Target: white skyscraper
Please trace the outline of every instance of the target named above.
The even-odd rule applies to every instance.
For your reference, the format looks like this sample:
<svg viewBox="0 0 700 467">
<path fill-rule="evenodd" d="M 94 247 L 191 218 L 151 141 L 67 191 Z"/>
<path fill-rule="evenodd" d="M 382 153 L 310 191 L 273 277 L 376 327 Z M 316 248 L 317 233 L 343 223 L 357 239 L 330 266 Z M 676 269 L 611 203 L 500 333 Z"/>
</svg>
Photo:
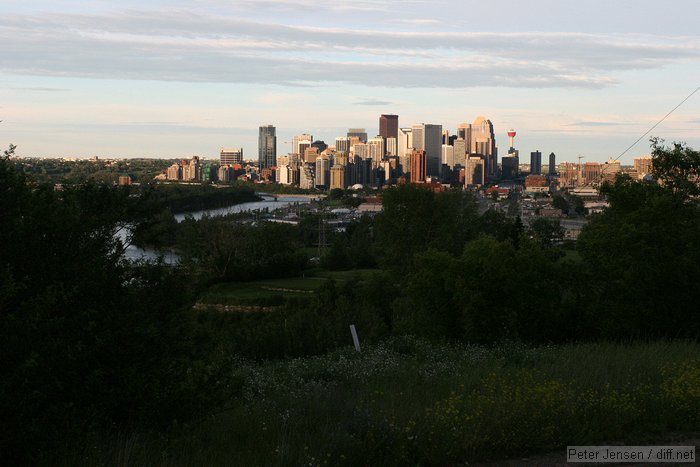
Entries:
<svg viewBox="0 0 700 467">
<path fill-rule="evenodd" d="M 453 146 L 444 144 L 442 147 L 442 151 L 441 164 L 446 165 L 451 169 L 453 169 L 455 165 L 455 149 Z"/>
<path fill-rule="evenodd" d="M 371 147 L 370 153 L 373 163 L 373 167 L 378 167 L 380 162 L 384 158 L 385 150 L 385 140 L 380 136 L 369 139 L 367 144 Z"/>
<path fill-rule="evenodd" d="M 413 148 L 413 139 L 412 128 L 399 128 L 398 134 L 397 149 L 397 155 L 400 157 L 404 157 L 410 154 Z"/>
</svg>

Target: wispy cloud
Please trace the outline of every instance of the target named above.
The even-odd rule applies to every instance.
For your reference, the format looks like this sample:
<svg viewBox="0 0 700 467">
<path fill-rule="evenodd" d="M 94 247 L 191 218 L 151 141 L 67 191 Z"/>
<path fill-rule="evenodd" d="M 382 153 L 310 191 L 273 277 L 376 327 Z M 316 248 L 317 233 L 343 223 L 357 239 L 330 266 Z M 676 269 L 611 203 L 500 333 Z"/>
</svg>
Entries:
<svg viewBox="0 0 700 467">
<path fill-rule="evenodd" d="M 395 103 L 388 101 L 370 98 L 366 99 L 354 102 L 354 105 L 371 106 L 384 106 L 395 105 Z"/>
<path fill-rule="evenodd" d="M 14 87 L 8 89 L 16 91 L 41 92 L 70 92 L 71 89 L 62 88 L 40 87 Z"/>
<path fill-rule="evenodd" d="M 635 124 L 627 122 L 603 121 L 581 121 L 579 122 L 570 123 L 563 126 L 587 127 L 598 127 L 619 126 L 629 126 Z"/>
<path fill-rule="evenodd" d="M 700 42 L 695 38 L 642 35 L 593 35 L 577 33 L 497 33 L 388 31 L 296 26 L 249 21 L 230 17 L 198 14 L 179 10 L 162 12 L 126 11 L 111 14 L 6 16 L 0 26 L 0 53 L 4 58 L 4 72 L 14 74 L 175 81 L 249 83 L 305 86 L 326 83 L 349 83 L 369 86 L 462 88 L 480 86 L 535 87 L 603 87 L 616 83 L 615 71 L 651 69 L 678 62 L 700 60 Z M 318 6 L 318 1 L 291 0 L 272 3 L 294 6 Z M 359 2 L 369 8 L 381 2 Z M 341 2 L 330 2 L 338 8 Z"/>
</svg>

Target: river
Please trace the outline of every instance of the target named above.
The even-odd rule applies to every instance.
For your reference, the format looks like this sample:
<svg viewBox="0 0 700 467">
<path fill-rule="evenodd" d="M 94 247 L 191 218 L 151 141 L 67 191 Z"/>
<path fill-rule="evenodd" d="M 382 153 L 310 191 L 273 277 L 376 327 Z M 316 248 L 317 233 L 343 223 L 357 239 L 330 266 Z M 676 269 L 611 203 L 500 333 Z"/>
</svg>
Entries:
<svg viewBox="0 0 700 467">
<path fill-rule="evenodd" d="M 296 196 L 278 195 L 276 199 L 273 195 L 258 193 L 264 200 L 238 204 L 222 208 L 217 208 L 177 214 L 173 217 L 179 222 L 183 221 L 187 216 L 191 216 L 195 219 L 200 219 L 206 215 L 214 217 L 227 215 L 246 211 L 267 210 L 272 211 L 295 204 L 308 204 L 312 199 L 308 197 Z M 132 261 L 143 260 L 156 260 L 162 254 L 154 250 L 148 248 L 144 249 L 131 245 L 125 250 L 125 258 Z M 164 261 L 169 264 L 173 265 L 179 263 L 179 256 L 171 251 L 162 253 Z M 122 241 L 126 240 L 127 232 L 121 232 L 117 234 Z"/>
</svg>

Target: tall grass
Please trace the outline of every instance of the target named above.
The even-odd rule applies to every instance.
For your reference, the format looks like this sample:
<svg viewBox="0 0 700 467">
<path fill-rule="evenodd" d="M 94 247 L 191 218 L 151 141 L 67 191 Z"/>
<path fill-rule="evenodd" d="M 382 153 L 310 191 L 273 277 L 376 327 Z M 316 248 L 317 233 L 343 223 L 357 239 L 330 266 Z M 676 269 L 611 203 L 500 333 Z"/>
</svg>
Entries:
<svg viewBox="0 0 700 467">
<path fill-rule="evenodd" d="M 654 439 L 675 431 L 700 431 L 700 344 L 686 341 L 618 344 L 604 343 L 533 347 L 510 343 L 493 348 L 434 344 L 411 338 L 395 338 L 356 352 L 350 348 L 315 357 L 274 362 L 258 365 L 241 360 L 232 370 L 244 381 L 242 393 L 232 398 L 227 409 L 195 426 L 175 428 L 167 437 L 147 434 L 107 437 L 74 451 L 65 463 L 152 465 L 443 465 L 522 455 L 574 445 Z"/>
</svg>

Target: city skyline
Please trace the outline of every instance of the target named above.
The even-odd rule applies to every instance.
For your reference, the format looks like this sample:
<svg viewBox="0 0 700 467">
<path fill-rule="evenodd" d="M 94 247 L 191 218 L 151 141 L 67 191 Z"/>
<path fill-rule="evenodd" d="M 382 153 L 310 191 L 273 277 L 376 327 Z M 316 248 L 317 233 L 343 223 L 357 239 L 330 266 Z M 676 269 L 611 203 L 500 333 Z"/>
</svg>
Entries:
<svg viewBox="0 0 700 467">
<path fill-rule="evenodd" d="M 250 159 L 257 153 L 258 127 L 269 123 L 277 127 L 277 154 L 292 152 L 292 136 L 308 133 L 330 145 L 351 128 L 365 128 L 370 138 L 378 134 L 380 114 L 399 114 L 399 128 L 429 121 L 455 134 L 459 124 L 483 115 L 493 123 L 500 158 L 507 153 L 507 131 L 513 127 L 518 133 L 516 147 L 523 155 L 540 149 L 543 154 L 556 153 L 559 160 L 576 160 L 579 153 L 589 161 L 604 161 L 619 154 L 697 87 L 700 74 L 700 40 L 693 20 L 700 12 L 698 2 L 576 2 L 543 0 L 525 5 L 501 0 L 486 5 L 452 1 L 364 1 L 354 2 L 295 0 L 239 1 L 234 6 L 218 0 L 150 2 L 148 8 L 132 0 L 118 2 L 36 1 L 29 4 L 8 0 L 0 8 L 4 21 L 0 28 L 0 49 L 5 57 L 0 82 L 0 142 L 17 144 L 19 156 L 78 157 L 184 157 L 194 155 L 215 158 L 222 147 L 240 147 Z M 650 134 L 700 147 L 700 99 L 696 95 Z M 625 164 L 650 151 L 645 138 L 620 160 Z"/>
</svg>

